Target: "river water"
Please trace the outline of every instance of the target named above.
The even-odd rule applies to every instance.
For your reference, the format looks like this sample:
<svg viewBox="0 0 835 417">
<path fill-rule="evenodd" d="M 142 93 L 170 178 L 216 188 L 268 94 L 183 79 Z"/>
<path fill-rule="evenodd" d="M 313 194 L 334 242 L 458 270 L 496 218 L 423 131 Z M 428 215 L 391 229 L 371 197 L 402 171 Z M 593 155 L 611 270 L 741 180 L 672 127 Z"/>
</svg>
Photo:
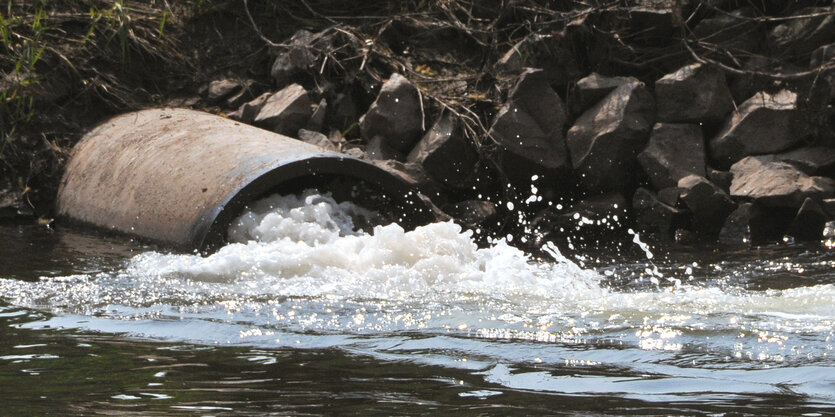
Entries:
<svg viewBox="0 0 835 417">
<path fill-rule="evenodd" d="M 353 222 L 370 213 L 309 191 L 300 197 L 274 197 L 258 204 L 229 230 L 234 242 L 210 256 L 170 253 L 132 241 L 78 231 L 23 225 L 0 225 L 0 415 L 436 415 L 441 413 L 501 415 L 562 414 L 603 415 L 835 415 L 835 253 L 821 245 L 780 245 L 743 251 L 685 248 L 661 255 L 632 236 L 636 250 L 618 257 L 607 251 L 563 256 L 556 245 L 546 245 L 538 259 L 495 239 L 488 248 L 477 248 L 471 233 L 452 223 L 435 223 L 406 232 L 396 224 L 376 227 L 372 232 L 353 231 Z"/>
</svg>

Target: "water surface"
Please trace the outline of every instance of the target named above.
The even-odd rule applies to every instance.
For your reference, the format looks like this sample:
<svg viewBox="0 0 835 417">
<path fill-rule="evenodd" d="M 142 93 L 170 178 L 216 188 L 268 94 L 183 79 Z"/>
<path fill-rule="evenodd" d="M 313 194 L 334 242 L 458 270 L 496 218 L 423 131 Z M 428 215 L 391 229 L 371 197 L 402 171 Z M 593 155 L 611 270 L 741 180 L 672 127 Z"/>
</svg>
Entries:
<svg viewBox="0 0 835 417">
<path fill-rule="evenodd" d="M 7 244 L 0 248 L 0 387 L 0 399 L 9 415 L 77 414 L 194 415 L 317 414 L 509 414 L 826 415 L 835 411 L 835 362 L 833 355 L 835 313 L 835 257 L 822 246 L 783 245 L 736 252 L 702 249 L 680 250 L 661 256 L 636 250 L 642 256 L 616 257 L 592 253 L 564 257 L 554 244 L 543 247 L 547 259 L 535 259 L 499 240 L 479 250 L 468 232 L 451 223 L 436 223 L 407 232 L 396 225 L 378 227 L 371 233 L 352 231 L 352 219 L 367 212 L 310 193 L 302 198 L 280 198 L 264 202 L 229 232 L 236 241 L 211 256 L 171 254 L 125 240 L 65 230 L 49 231 L 33 226 L 0 225 L 0 236 Z"/>
</svg>

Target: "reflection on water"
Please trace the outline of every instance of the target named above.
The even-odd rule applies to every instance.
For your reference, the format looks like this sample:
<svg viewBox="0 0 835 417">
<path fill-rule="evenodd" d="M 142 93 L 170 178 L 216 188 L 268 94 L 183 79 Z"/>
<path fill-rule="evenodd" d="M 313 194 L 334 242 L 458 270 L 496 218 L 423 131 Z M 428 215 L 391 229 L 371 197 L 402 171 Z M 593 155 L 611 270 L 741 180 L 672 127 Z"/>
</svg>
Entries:
<svg viewBox="0 0 835 417">
<path fill-rule="evenodd" d="M 63 408 L 83 415 L 109 410 L 142 415 L 290 413 L 332 414 L 334 408 L 354 413 L 407 414 L 458 411 L 470 413 L 519 414 L 566 412 L 620 414 L 751 413 L 825 415 L 835 407 L 835 362 L 832 357 L 835 332 L 835 260 L 824 248 L 780 246 L 736 253 L 701 250 L 613 262 L 566 259 L 553 245 L 542 249 L 554 259 L 538 261 L 498 240 L 491 248 L 477 249 L 468 233 L 449 223 L 438 223 L 407 232 L 395 225 L 379 227 L 371 234 L 351 231 L 350 220 L 356 209 L 310 193 L 302 199 L 269 200 L 242 219 L 230 234 L 239 241 L 208 257 L 165 254 L 109 238 L 60 231 L 48 234 L 32 227 L 0 226 L 0 238 L 13 242 L 0 255 L 9 261 L 0 272 L 0 386 L 18 388 L 0 392 L 12 415 L 32 415 Z"/>
</svg>

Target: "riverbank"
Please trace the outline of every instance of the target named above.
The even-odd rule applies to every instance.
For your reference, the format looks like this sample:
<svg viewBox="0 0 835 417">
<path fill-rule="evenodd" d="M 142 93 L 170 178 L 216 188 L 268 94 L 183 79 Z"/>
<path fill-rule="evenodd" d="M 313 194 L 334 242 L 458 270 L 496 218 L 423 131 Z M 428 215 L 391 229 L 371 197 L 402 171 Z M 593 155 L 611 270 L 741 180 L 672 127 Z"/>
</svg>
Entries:
<svg viewBox="0 0 835 417">
<path fill-rule="evenodd" d="M 39 6 L 11 6 L 3 15 L 2 166 L 0 170 L 0 208 L 7 216 L 30 215 L 48 224 L 58 181 L 69 151 L 87 129 L 110 116 L 133 109 L 161 106 L 188 107 L 221 114 L 401 170 L 447 214 L 486 237 L 514 235 L 516 242 L 537 247 L 554 235 L 571 235 L 569 244 L 598 246 L 631 228 L 663 242 L 719 241 L 736 247 L 784 239 L 821 240 L 825 222 L 835 219 L 835 148 L 833 97 L 835 10 L 829 1 L 747 3 L 671 1 L 560 2 L 553 6 L 522 0 L 495 6 L 468 1 L 416 3 L 302 2 L 290 5 L 270 2 L 210 1 L 138 3 L 90 0 L 68 6 L 48 1 Z"/>
</svg>

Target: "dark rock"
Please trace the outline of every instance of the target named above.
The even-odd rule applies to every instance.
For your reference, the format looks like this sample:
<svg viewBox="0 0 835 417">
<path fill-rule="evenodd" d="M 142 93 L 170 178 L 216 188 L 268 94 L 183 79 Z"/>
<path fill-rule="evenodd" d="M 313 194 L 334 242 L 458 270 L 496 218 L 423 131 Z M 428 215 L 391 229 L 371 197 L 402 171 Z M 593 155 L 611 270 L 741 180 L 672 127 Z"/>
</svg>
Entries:
<svg viewBox="0 0 835 417">
<path fill-rule="evenodd" d="M 431 177 L 445 185 L 453 187 L 465 186 L 473 173 L 475 165 L 478 161 L 478 156 L 471 142 L 464 136 L 459 122 L 450 113 L 444 113 L 434 125 L 423 137 L 407 156 L 408 161 L 420 164 Z"/>
<path fill-rule="evenodd" d="M 263 106 L 273 94 L 268 92 L 261 95 L 253 100 L 243 104 L 234 112 L 227 115 L 231 118 L 245 123 L 252 124 Z"/>
<path fill-rule="evenodd" d="M 727 120 L 720 132 L 709 143 L 712 158 L 719 167 L 726 167 L 746 156 L 779 152 L 788 149 L 801 141 L 804 137 L 795 129 L 797 94 L 787 90 L 783 90 L 773 95 L 763 92 L 758 93 L 740 105 L 738 109 Z"/>
<path fill-rule="evenodd" d="M 773 51 L 780 55 L 792 57 L 801 56 L 810 52 L 821 45 L 832 43 L 835 39 L 835 5 L 827 7 L 812 7 L 799 9 L 791 16 L 809 16 L 789 19 L 773 28 L 768 34 L 768 39 Z"/>
<path fill-rule="evenodd" d="M 469 228 L 474 228 L 488 226 L 496 226 L 488 223 L 497 221 L 497 208 L 495 204 L 489 201 L 479 200 L 467 200 L 445 207 L 445 212 L 452 216 L 457 222 Z"/>
<path fill-rule="evenodd" d="M 585 242 L 590 244 L 590 239 L 598 240 L 602 237 L 611 235 L 612 230 L 621 229 L 628 214 L 628 208 L 625 198 L 619 193 L 610 193 L 608 194 L 589 197 L 575 204 L 568 210 L 564 211 L 552 208 L 547 208 L 537 213 L 531 223 L 531 228 L 535 234 L 534 242 L 537 246 L 556 239 L 565 240 L 566 235 L 576 243 Z"/>
<path fill-rule="evenodd" d="M 651 43 L 665 42 L 670 39 L 672 34 L 676 17 L 671 7 L 669 8 L 638 6 L 628 8 L 629 21 L 630 23 L 630 32 L 637 42 L 653 42 Z"/>
<path fill-rule="evenodd" d="M 677 244 L 684 245 L 688 245 L 696 243 L 698 240 L 697 235 L 692 231 L 685 228 L 677 228 L 674 233 L 674 240 Z"/>
<path fill-rule="evenodd" d="M 729 85 L 735 103 L 741 103 L 749 99 L 756 94 L 763 91 L 769 91 L 773 92 L 776 86 L 773 81 L 765 77 L 742 75 L 728 75 Z M 776 74 L 790 74 L 805 71 L 806 69 L 791 62 L 777 58 L 759 55 L 754 55 L 746 60 L 742 68 L 744 71 L 761 72 Z"/>
<path fill-rule="evenodd" d="M 347 131 L 353 126 L 358 123 L 359 113 L 356 103 L 352 95 L 339 93 L 330 102 L 328 111 L 326 117 L 326 124 L 341 131 Z"/>
<path fill-rule="evenodd" d="M 297 84 L 292 84 L 270 96 L 263 105 L 254 120 L 255 124 L 263 126 L 283 135 L 295 135 L 309 120 L 312 112 L 311 107 L 311 102 L 305 89 Z"/>
<path fill-rule="evenodd" d="M 660 240 L 669 240 L 673 239 L 673 233 L 685 223 L 685 212 L 661 201 L 651 191 L 644 188 L 638 188 L 635 193 L 632 200 L 632 213 L 634 217 L 636 226 L 641 232 L 648 233 Z"/>
<path fill-rule="evenodd" d="M 723 171 L 710 168 L 707 171 L 707 177 L 710 181 L 718 186 L 727 193 L 730 193 L 730 187 L 733 179 L 733 175 L 728 171 Z"/>
<path fill-rule="evenodd" d="M 581 113 L 607 96 L 612 91 L 623 84 L 639 81 L 633 77 L 609 77 L 594 73 L 588 76 L 581 79 L 577 82 L 569 98 L 569 105 L 574 113 Z"/>
<path fill-rule="evenodd" d="M 383 85 L 378 96 L 365 115 L 360 119 L 359 124 L 362 136 L 369 140 L 379 135 L 392 148 L 402 152 L 409 151 L 418 139 L 423 129 L 423 113 L 418 90 L 405 78 L 395 72 Z"/>
<path fill-rule="evenodd" d="M 831 198 L 829 199 L 825 199 L 821 200 L 821 205 L 824 209 L 825 211 L 828 215 L 828 219 L 835 219 L 835 198 Z"/>
<path fill-rule="evenodd" d="M 0 183 L 0 219 L 8 219 L 18 217 L 24 207 L 23 199 L 21 194 L 12 190 L 10 185 Z"/>
<path fill-rule="evenodd" d="M 310 130 L 320 132 L 324 127 L 327 111 L 327 102 L 325 98 L 322 98 L 311 115 L 310 119 L 307 124 L 307 129 Z"/>
<path fill-rule="evenodd" d="M 658 120 L 664 122 L 704 123 L 714 124 L 721 122 L 727 114 L 733 110 L 733 100 L 723 72 L 713 67 L 701 64 L 691 64 L 665 76 L 656 81 L 655 90 L 658 112 Z"/>
<path fill-rule="evenodd" d="M 631 82 L 618 87 L 596 105 L 581 115 L 568 132 L 567 139 L 573 165 L 580 182 L 590 191 L 622 191 L 631 184 L 637 163 L 636 156 L 645 146 L 655 118 L 654 99 L 641 82 Z"/>
<path fill-rule="evenodd" d="M 413 163 L 406 163 L 392 159 L 386 159 L 384 160 L 373 160 L 374 165 L 387 170 L 397 175 L 407 183 L 413 187 L 418 189 L 422 194 L 431 196 L 438 195 L 439 192 L 437 184 L 429 177 L 425 173 L 420 165 Z"/>
<path fill-rule="evenodd" d="M 665 204 L 669 205 L 676 208 L 685 208 L 684 203 L 680 199 L 682 193 L 685 190 L 676 186 L 672 187 L 664 188 L 658 191 L 656 197 L 657 195 L 658 200 Z"/>
<path fill-rule="evenodd" d="M 690 175 L 680 180 L 677 186 L 684 189 L 681 195 L 681 199 L 693 215 L 695 230 L 701 234 L 708 236 L 714 236 L 719 233 L 726 218 L 736 209 L 736 205 L 730 197 L 718 187 L 705 178 L 697 175 Z"/>
<path fill-rule="evenodd" d="M 734 52 L 754 52 L 760 49 L 762 41 L 762 34 L 759 29 L 757 21 L 753 18 L 757 17 L 757 11 L 751 7 L 744 7 L 725 13 L 720 13 L 715 16 L 704 19 L 697 24 L 694 29 L 694 35 L 702 42 L 706 42 Z"/>
<path fill-rule="evenodd" d="M 831 62 L 835 59 L 835 43 L 825 45 L 818 48 L 811 54 L 810 63 L 810 68 L 814 69 Z M 835 68 L 831 68 L 821 74 L 821 78 L 829 84 L 829 100 L 835 99 Z"/>
<path fill-rule="evenodd" d="M 227 98 L 225 102 L 227 107 L 232 108 L 238 108 L 242 105 L 252 100 L 262 93 L 263 93 L 265 89 L 263 85 L 258 83 L 253 80 L 247 80 L 243 85 L 242 89 L 237 93 Z"/>
<path fill-rule="evenodd" d="M 511 47 L 496 63 L 494 67 L 498 73 L 503 75 L 518 74 L 528 68 L 539 68 L 544 71 L 543 75 L 550 85 L 565 85 L 571 80 L 575 79 L 580 73 L 575 59 L 575 55 L 565 48 L 560 35 L 542 34 L 529 37 Z"/>
<path fill-rule="evenodd" d="M 724 244 L 728 245 L 748 247 L 752 245 L 757 245 L 768 241 L 773 233 L 773 225 L 769 222 L 762 209 L 757 205 L 753 203 L 741 203 L 726 219 L 719 234 L 719 241 Z"/>
<path fill-rule="evenodd" d="M 745 157 L 730 168 L 734 177 L 730 189 L 732 196 L 744 199 L 754 200 L 764 206 L 771 207 L 786 207 L 799 208 L 806 198 L 821 199 L 831 197 L 835 194 L 835 180 L 823 177 L 809 176 L 788 163 L 773 161 L 773 157 L 752 157 Z"/>
<path fill-rule="evenodd" d="M 705 176 L 705 157 L 704 140 L 701 129 L 698 125 L 688 124 L 657 123 L 653 128 L 647 147 L 636 157 L 656 189 L 661 189 L 676 186 L 679 179 L 691 174 Z"/>
<path fill-rule="evenodd" d="M 338 151 L 338 147 L 332 142 L 322 133 L 305 129 L 300 129 L 298 132 L 298 139 L 303 141 L 307 143 L 315 145 L 330 151 Z"/>
<path fill-rule="evenodd" d="M 827 216 L 820 204 L 811 198 L 806 198 L 798 211 L 796 216 L 785 234 L 799 241 L 817 241 L 821 239 L 824 228 L 827 218 Z"/>
<path fill-rule="evenodd" d="M 616 226 L 628 216 L 628 205 L 626 200 L 623 195 L 617 192 L 612 192 L 606 194 L 588 197 L 573 205 L 569 211 L 571 215 L 577 214 L 597 224 L 603 223 L 612 226 Z"/>
<path fill-rule="evenodd" d="M 235 94 L 243 88 L 243 84 L 237 80 L 225 79 L 210 81 L 207 92 L 207 98 L 210 102 L 215 103 Z"/>
<path fill-rule="evenodd" d="M 501 148 L 501 163 L 509 177 L 528 180 L 532 174 L 548 170 L 557 170 L 568 167 L 568 157 L 562 132 L 566 120 L 566 116 L 563 103 L 559 96 L 552 90 L 541 69 L 528 69 L 520 75 L 519 79 L 510 92 L 508 100 L 500 109 L 489 131 L 490 135 Z"/>
<path fill-rule="evenodd" d="M 365 150 L 367 157 L 372 160 L 391 160 L 404 161 L 404 155 L 397 150 L 390 147 L 385 139 L 381 136 L 376 136 L 368 141 Z"/>
<path fill-rule="evenodd" d="M 299 76 L 307 71 L 314 62 L 315 58 L 313 53 L 311 52 L 310 47 L 313 42 L 315 35 L 303 29 L 296 32 L 290 40 L 290 46 L 283 52 L 276 57 L 271 69 L 271 76 L 277 88 L 281 88 L 295 82 Z"/>
<path fill-rule="evenodd" d="M 775 160 L 790 163 L 805 173 L 809 175 L 835 176 L 835 148 L 816 146 L 809 146 L 786 152 L 775 155 Z"/>
<path fill-rule="evenodd" d="M 810 60 L 810 67 L 813 68 L 823 65 L 832 60 L 835 59 L 835 43 L 830 43 L 830 44 L 821 46 L 816 49 L 811 55 Z"/>
</svg>

